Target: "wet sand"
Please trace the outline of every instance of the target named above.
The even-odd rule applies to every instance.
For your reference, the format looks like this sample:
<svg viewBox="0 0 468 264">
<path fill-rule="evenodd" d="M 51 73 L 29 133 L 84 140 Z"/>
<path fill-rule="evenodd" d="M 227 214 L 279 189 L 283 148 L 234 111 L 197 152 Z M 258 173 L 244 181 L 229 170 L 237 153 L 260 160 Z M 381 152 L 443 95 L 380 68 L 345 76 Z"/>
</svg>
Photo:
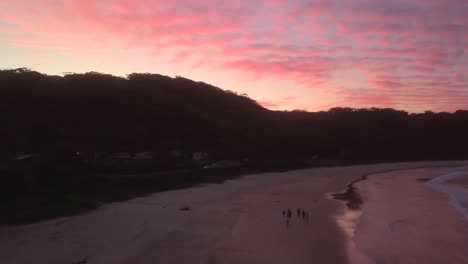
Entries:
<svg viewBox="0 0 468 264">
<path fill-rule="evenodd" d="M 468 177 L 464 177 L 466 178 L 462 178 L 450 180 L 447 181 L 447 184 L 451 184 L 466 188 L 468 188 Z"/>
<path fill-rule="evenodd" d="M 451 195 L 446 189 L 441 189 L 433 182 L 440 182 L 446 184 L 463 184 L 467 178 L 458 178 L 445 182 L 445 178 L 456 176 L 468 175 L 468 167 L 458 167 L 456 168 L 428 168 L 412 170 L 399 171 L 370 175 L 367 180 L 357 183 L 356 187 L 363 197 L 362 211 L 355 230 L 354 241 L 360 252 L 366 256 L 371 263 L 458 263 L 462 264 L 468 262 L 468 218 L 454 206 Z M 464 189 L 466 195 L 468 190 Z"/>
<path fill-rule="evenodd" d="M 336 217 L 345 209 L 342 202 L 331 199 L 329 194 L 344 190 L 349 182 L 370 174 L 397 169 L 431 166 L 445 166 L 460 165 L 460 162 L 435 162 L 431 163 L 407 163 L 313 169 L 251 175 L 219 184 L 211 184 L 180 190 L 164 192 L 145 197 L 107 205 L 86 214 L 29 225 L 13 227 L 0 227 L 0 261 L 5 264 L 36 263 L 81 263 L 270 263 L 351 263 L 356 256 L 360 258 L 358 248 L 349 247 L 351 239 L 336 223 Z M 295 211 L 298 207 L 309 212 L 308 222 L 296 217 Z M 294 213 L 291 222 L 287 225 L 281 211 L 289 207 Z M 446 201 L 444 194 L 435 191 L 442 200 Z M 361 218 L 368 222 L 365 212 Z M 358 245 L 363 238 L 357 235 Z"/>
</svg>

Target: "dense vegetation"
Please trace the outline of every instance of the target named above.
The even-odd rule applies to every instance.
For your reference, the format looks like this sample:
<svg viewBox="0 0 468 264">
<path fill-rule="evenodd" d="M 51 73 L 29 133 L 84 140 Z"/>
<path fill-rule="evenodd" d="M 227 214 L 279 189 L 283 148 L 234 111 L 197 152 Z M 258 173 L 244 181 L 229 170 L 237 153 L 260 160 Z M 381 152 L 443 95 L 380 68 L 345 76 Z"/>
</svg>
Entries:
<svg viewBox="0 0 468 264">
<path fill-rule="evenodd" d="M 70 149 L 74 151 L 146 151 L 163 152 L 176 146 L 185 150 L 204 151 L 220 159 L 237 159 L 241 158 L 282 160 L 315 156 L 341 156 L 350 161 L 376 161 L 466 158 L 468 151 L 468 111 L 458 111 L 452 114 L 426 112 L 422 114 L 415 114 L 389 109 L 367 109 L 333 108 L 326 112 L 313 113 L 300 111 L 284 112 L 268 111 L 246 96 L 223 90 L 201 82 L 196 82 L 180 77 L 173 78 L 155 74 L 131 74 L 124 78 L 98 73 L 70 74 L 63 77 L 46 75 L 24 69 L 0 71 L 0 119 L 2 126 L 0 133 L 1 152 L 3 156 L 13 154 L 50 152 L 59 149 Z"/>
<path fill-rule="evenodd" d="M 181 164 L 168 158 L 167 152 L 176 149 L 184 153 L 203 152 L 208 154 L 209 162 L 224 160 L 238 161 L 251 168 L 300 166 L 304 164 L 324 164 L 330 161 L 334 164 L 346 164 L 389 161 L 468 159 L 468 111 L 459 110 L 454 113 L 435 113 L 428 111 L 417 115 L 391 109 L 367 109 L 333 108 L 326 112 L 276 111 L 267 110 L 245 95 L 223 90 L 205 83 L 192 81 L 181 77 L 172 78 L 155 74 L 130 74 L 126 78 L 92 72 L 84 74 L 68 74 L 64 76 L 51 76 L 24 69 L 0 70 L 0 166 L 4 199 L 34 194 L 40 189 L 45 194 L 68 193 L 71 185 L 74 189 L 95 186 L 94 196 L 110 188 L 107 182 L 96 187 L 89 177 L 105 170 L 92 162 L 92 156 L 98 152 L 148 152 L 152 154 L 153 160 L 131 167 L 117 166 L 113 168 L 127 172 L 169 171 L 175 169 L 194 168 L 193 164 Z M 13 161 L 16 155 L 35 154 L 37 158 L 32 161 Z M 41 177 L 29 189 L 24 186 L 25 176 L 34 178 Z M 191 177 L 189 182 L 197 182 L 193 175 L 207 174 L 199 172 L 184 173 L 180 177 Z M 177 181 L 178 174 L 173 174 L 171 182 Z M 152 179 L 155 185 L 161 186 L 161 181 Z M 128 180 L 120 190 L 131 186 Z"/>
</svg>

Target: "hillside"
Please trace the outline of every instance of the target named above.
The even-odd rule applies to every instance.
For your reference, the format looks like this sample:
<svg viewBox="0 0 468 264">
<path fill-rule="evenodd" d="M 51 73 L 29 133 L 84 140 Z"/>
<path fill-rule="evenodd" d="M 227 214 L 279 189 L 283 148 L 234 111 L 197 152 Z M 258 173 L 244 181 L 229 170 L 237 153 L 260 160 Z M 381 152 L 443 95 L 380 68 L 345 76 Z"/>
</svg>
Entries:
<svg viewBox="0 0 468 264">
<path fill-rule="evenodd" d="M 99 73 L 69 74 L 63 77 L 47 75 L 25 69 L 0 70 L 0 120 L 3 125 L 0 134 L 3 155 L 50 152 L 67 149 L 73 151 L 104 151 L 115 152 L 120 151 L 137 152 L 141 151 L 164 152 L 176 148 L 188 151 L 203 151 L 219 159 L 236 159 L 245 158 L 266 159 L 321 156 L 342 156 L 354 160 L 393 160 L 462 158 L 467 156 L 468 112 L 436 113 L 411 114 L 391 109 L 366 109 L 334 108 L 326 112 L 311 113 L 298 111 L 286 112 L 269 111 L 246 96 L 223 90 L 205 83 L 192 81 L 181 77 L 172 78 L 155 74 L 142 74 L 134 73 L 125 78 Z"/>
<path fill-rule="evenodd" d="M 391 109 L 367 109 L 333 108 L 325 112 L 283 111 L 271 111 L 262 107 L 250 98 L 200 82 L 196 82 L 180 77 L 173 78 L 155 74 L 131 74 L 124 78 L 99 73 L 69 74 L 62 76 L 50 76 L 25 69 L 0 70 L 0 175 L 2 182 L 0 189 L 0 205 L 7 216 L 0 220 L 0 224 L 26 223 L 58 216 L 73 214 L 99 206 L 104 202 L 125 199 L 167 189 L 181 188 L 205 182 L 218 182 L 241 174 L 269 170 L 281 170 L 301 167 L 397 161 L 468 159 L 468 111 L 461 110 L 454 113 L 432 113 L 413 114 Z"/>
</svg>

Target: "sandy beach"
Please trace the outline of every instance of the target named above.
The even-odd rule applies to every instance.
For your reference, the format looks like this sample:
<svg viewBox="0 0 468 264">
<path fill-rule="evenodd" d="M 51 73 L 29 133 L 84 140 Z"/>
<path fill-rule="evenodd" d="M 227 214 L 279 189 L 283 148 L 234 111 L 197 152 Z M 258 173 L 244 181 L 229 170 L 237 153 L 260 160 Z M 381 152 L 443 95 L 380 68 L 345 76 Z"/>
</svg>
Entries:
<svg viewBox="0 0 468 264">
<path fill-rule="evenodd" d="M 359 249 L 375 263 L 468 263 L 468 217 L 461 207 L 464 200 L 468 198 L 468 189 L 461 187 L 468 175 L 468 167 L 457 167 L 455 168 L 427 168 L 412 170 L 396 171 L 368 176 L 368 180 L 357 183 L 358 190 L 364 195 L 364 200 L 361 217 L 355 233 L 355 240 Z M 447 188 L 455 183 L 461 184 L 451 189 Z"/>
<path fill-rule="evenodd" d="M 309 169 L 277 173 L 268 173 L 249 175 L 219 184 L 209 184 L 181 190 L 163 192 L 123 202 L 108 204 L 85 214 L 28 225 L 11 227 L 0 227 L 0 262 L 5 264 L 40 263 L 56 264 L 89 263 L 318 263 L 361 263 L 378 260 L 382 263 L 466 263 L 468 256 L 463 251 L 468 243 L 468 226 L 463 217 L 450 205 L 450 197 L 444 193 L 426 186 L 425 182 L 438 176 L 459 170 L 461 165 L 468 166 L 468 162 L 427 162 L 423 163 L 405 163 Z M 348 212 L 343 202 L 331 199 L 329 194 L 343 191 L 350 182 L 370 174 L 369 179 L 358 184 L 364 198 L 362 209 L 346 220 L 339 223 Z M 288 225 L 281 212 L 288 208 L 295 212 L 298 207 L 309 212 L 308 222 L 294 215 Z M 422 254 L 431 258 L 431 262 L 420 262 Z M 415 192 L 421 192 L 415 198 L 407 199 Z M 410 240 L 406 235 L 414 235 Z M 410 210 L 414 206 L 419 210 Z"/>
</svg>

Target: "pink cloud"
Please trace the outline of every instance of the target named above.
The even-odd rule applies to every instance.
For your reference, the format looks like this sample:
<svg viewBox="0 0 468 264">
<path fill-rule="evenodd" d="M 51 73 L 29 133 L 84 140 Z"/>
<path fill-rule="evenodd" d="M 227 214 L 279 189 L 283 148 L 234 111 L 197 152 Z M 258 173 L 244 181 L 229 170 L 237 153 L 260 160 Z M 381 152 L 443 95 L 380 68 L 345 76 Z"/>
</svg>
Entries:
<svg viewBox="0 0 468 264">
<path fill-rule="evenodd" d="M 260 105 L 271 110 L 282 109 L 289 106 L 290 105 L 280 102 L 267 102 L 261 101 L 257 103 L 261 104 Z"/>
<path fill-rule="evenodd" d="M 271 110 L 274 110 L 291 109 L 292 106 L 293 108 L 294 103 L 297 98 L 296 98 L 292 96 L 288 96 L 284 97 L 278 98 L 278 100 L 272 101 L 258 101 L 258 103 L 262 106 Z"/>
<path fill-rule="evenodd" d="M 131 58 L 132 51 L 140 51 L 147 56 L 158 58 L 158 63 L 172 65 L 188 65 L 195 68 L 234 73 L 247 79 L 242 85 L 250 85 L 247 81 L 269 79 L 287 81 L 294 86 L 329 93 L 335 104 L 411 108 L 415 105 L 424 105 L 435 110 L 468 107 L 462 100 L 468 101 L 466 78 L 458 77 L 466 75 L 468 64 L 466 53 L 468 38 L 468 7 L 463 0 L 438 1 L 434 0 L 412 0 L 406 1 L 378 0 L 374 1 L 342 0 L 289 1 L 275 0 L 238 1 L 166 0 L 151 1 L 145 0 L 36 0 L 2 0 L 0 4 L 0 40 L 32 53 L 55 52 L 64 55 L 86 57 L 100 62 L 123 63 Z M 353 87 L 336 77 L 355 69 L 364 72 L 369 78 L 361 83 L 364 89 L 354 89 L 359 83 L 352 82 Z M 434 102 L 429 95 L 443 96 L 446 100 Z M 341 83 L 341 89 L 333 90 L 334 83 Z M 120 51 L 117 59 L 112 50 Z"/>
<path fill-rule="evenodd" d="M 387 80 L 377 79 L 378 80 L 373 80 L 369 83 L 373 86 L 379 89 L 388 89 L 399 88 L 404 87 L 404 84 L 398 81 L 391 80 Z"/>
</svg>

